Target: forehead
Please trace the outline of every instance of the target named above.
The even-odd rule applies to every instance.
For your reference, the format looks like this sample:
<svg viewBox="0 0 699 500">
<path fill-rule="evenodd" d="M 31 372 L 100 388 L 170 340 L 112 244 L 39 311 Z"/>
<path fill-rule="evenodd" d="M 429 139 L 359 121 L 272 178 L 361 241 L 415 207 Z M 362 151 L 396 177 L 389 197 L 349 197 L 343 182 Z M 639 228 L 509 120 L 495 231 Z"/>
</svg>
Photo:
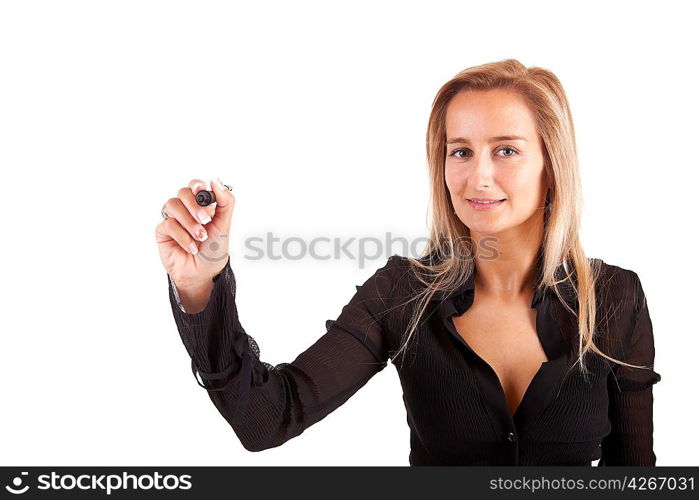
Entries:
<svg viewBox="0 0 699 500">
<path fill-rule="evenodd" d="M 522 97 L 513 91 L 499 89 L 484 91 L 463 91 L 454 96 L 448 105 L 445 121 L 447 136 L 463 135 L 474 139 L 509 134 L 523 135 L 527 137 L 536 135 L 536 124 L 529 108 Z"/>
</svg>

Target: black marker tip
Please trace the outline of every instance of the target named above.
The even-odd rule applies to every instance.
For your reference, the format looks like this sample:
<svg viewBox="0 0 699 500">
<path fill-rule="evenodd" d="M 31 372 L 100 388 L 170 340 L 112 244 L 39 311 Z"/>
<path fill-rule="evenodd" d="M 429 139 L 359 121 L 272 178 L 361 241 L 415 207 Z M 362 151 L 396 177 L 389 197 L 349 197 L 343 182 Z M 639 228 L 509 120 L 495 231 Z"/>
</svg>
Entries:
<svg viewBox="0 0 699 500">
<path fill-rule="evenodd" d="M 203 190 L 198 192 L 195 196 L 196 201 L 198 205 L 203 206 L 208 206 L 216 201 L 215 194 L 211 191 Z"/>
</svg>

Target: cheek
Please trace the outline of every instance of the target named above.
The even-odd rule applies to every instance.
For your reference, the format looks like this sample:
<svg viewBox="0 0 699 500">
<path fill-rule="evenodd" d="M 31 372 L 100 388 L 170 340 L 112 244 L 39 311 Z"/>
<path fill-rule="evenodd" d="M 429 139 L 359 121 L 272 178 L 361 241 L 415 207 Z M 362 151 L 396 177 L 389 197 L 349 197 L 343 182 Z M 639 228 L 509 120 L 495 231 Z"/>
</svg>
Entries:
<svg viewBox="0 0 699 500">
<path fill-rule="evenodd" d="M 516 196 L 521 200 L 525 200 L 530 199 L 536 201 L 546 189 L 546 181 L 543 172 L 526 172 L 522 170 L 503 177 L 502 180 L 503 189 Z"/>
<path fill-rule="evenodd" d="M 530 176 L 525 175 L 520 171 L 512 171 L 507 174 L 502 176 L 501 181 L 505 189 L 514 192 L 530 191 L 532 184 L 532 180 Z"/>
<path fill-rule="evenodd" d="M 450 169 L 448 165 L 444 170 L 445 182 L 451 194 L 458 191 L 463 183 L 464 182 L 463 177 L 458 175 L 456 169 L 451 168 Z"/>
</svg>

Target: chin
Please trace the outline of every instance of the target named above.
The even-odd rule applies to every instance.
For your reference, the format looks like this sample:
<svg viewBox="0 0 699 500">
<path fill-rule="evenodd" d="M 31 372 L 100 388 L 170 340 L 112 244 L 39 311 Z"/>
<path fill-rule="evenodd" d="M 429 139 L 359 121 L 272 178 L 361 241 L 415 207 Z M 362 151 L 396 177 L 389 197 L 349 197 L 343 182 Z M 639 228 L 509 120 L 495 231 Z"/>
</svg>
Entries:
<svg viewBox="0 0 699 500">
<path fill-rule="evenodd" d="M 476 232 L 482 236 L 487 237 L 485 236 L 495 237 L 499 234 L 500 234 L 505 230 L 497 228 L 492 228 L 494 229 L 471 229 L 471 231 L 475 231 Z"/>
<path fill-rule="evenodd" d="M 502 232 L 506 230 L 506 227 L 499 223 L 488 223 L 478 222 L 470 223 L 470 221 L 466 221 L 465 225 L 469 228 L 470 231 L 474 231 L 482 235 L 494 235 Z"/>
</svg>

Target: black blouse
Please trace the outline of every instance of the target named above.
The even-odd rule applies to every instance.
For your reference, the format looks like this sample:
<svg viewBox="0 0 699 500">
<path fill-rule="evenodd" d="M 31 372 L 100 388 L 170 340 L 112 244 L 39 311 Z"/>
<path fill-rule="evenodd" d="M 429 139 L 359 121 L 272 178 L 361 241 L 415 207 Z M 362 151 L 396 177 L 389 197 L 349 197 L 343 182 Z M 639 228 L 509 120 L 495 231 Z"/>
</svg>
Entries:
<svg viewBox="0 0 699 500">
<path fill-rule="evenodd" d="M 420 283 L 411 275 L 407 258 L 395 255 L 360 286 L 336 319 L 326 321 L 326 333 L 290 363 L 273 366 L 259 359 L 260 351 L 254 339 L 241 327 L 235 302 L 236 282 L 229 261 L 217 277 L 207 308 L 193 315 L 183 311 L 174 283 L 168 275 L 170 301 L 177 328 L 192 361 L 192 370 L 197 380 L 248 451 L 259 451 L 283 444 L 339 407 L 391 361 L 399 374 L 410 432 L 410 465 L 588 465 L 601 458 L 599 465 L 655 465 L 653 446 L 653 386 L 661 377 L 652 369 L 636 369 L 613 363 L 593 352 L 585 355 L 586 374 L 581 372 L 577 362 L 578 336 L 576 318 L 550 289 L 535 292 L 531 306 L 537 310 L 536 329 L 548 360 L 543 363 L 531 382 L 513 416 L 509 410 L 501 383 L 493 369 L 460 337 L 451 318 L 469 309 L 474 299 L 474 273 L 459 291 L 432 299 L 408 345 L 408 351 L 394 358 L 416 302 L 408 301 L 418 289 Z M 601 275 L 596 284 L 598 329 L 594 342 L 603 353 L 632 364 L 654 365 L 654 346 L 652 326 L 640 280 L 635 272 L 601 262 Z M 576 296 L 571 286 L 559 287 L 563 300 L 576 312 Z M 541 280 L 540 258 L 536 266 Z M 562 265 L 556 275 L 563 277 Z"/>
</svg>

